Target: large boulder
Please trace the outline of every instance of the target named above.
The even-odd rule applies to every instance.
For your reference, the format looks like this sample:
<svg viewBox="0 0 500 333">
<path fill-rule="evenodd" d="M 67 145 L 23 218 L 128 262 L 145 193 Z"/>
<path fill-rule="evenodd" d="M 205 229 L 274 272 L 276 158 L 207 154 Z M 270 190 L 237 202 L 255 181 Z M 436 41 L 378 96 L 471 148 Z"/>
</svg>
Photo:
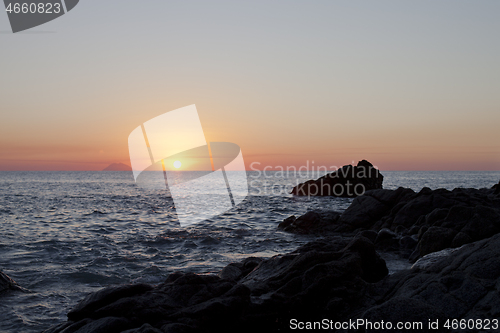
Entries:
<svg viewBox="0 0 500 333">
<path fill-rule="evenodd" d="M 326 175 L 316 180 L 310 180 L 304 183 L 299 184 L 292 189 L 291 194 L 302 196 L 325 196 L 348 197 L 357 197 L 372 189 L 381 189 L 383 182 L 383 175 L 368 161 L 362 159 L 356 166 L 350 165 L 346 165 L 332 173 Z"/>
<path fill-rule="evenodd" d="M 428 330 L 434 332 L 446 331 L 443 326 L 447 319 L 491 319 L 500 317 L 500 250 L 500 233 L 493 237 L 469 244 L 454 250 L 447 250 L 424 257 L 410 269 L 389 276 L 383 280 L 368 287 L 365 307 L 352 314 L 355 317 L 373 321 L 408 322 L 423 322 L 423 329 L 414 331 L 426 331 L 429 320 L 433 322 L 439 319 L 439 328 L 435 330 Z M 478 331 L 473 329 L 459 332 L 473 332 Z M 359 332 L 372 332 L 366 329 Z"/>
<path fill-rule="evenodd" d="M 68 317 L 70 320 L 77 321 L 87 317 L 92 318 L 92 314 L 97 310 L 115 302 L 120 299 L 130 298 L 131 297 L 142 294 L 153 289 L 152 286 L 145 284 L 134 284 L 132 285 L 124 285 L 102 289 L 94 293 L 90 294 L 68 313 Z"/>
<path fill-rule="evenodd" d="M 421 239 L 418 245 L 420 257 L 430 253 L 435 252 L 451 247 L 453 240 L 457 233 L 454 229 L 432 226 L 424 232 Z"/>
<path fill-rule="evenodd" d="M 415 192 L 410 189 L 400 187 L 396 190 L 387 190 L 381 189 L 368 191 L 362 196 L 355 198 L 352 203 L 343 213 L 340 217 L 338 222 L 346 227 L 342 229 L 349 230 L 354 230 L 359 228 L 366 229 L 373 229 L 375 223 L 379 221 L 385 216 L 389 215 L 392 210 L 400 203 L 408 201 L 415 197 Z"/>
</svg>

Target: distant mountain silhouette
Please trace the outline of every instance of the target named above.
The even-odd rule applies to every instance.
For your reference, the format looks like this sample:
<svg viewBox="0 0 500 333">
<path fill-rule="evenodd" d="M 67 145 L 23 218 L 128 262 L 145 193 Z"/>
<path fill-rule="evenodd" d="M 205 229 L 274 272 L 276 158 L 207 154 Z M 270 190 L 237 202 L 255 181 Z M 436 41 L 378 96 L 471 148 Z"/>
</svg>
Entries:
<svg viewBox="0 0 500 333">
<path fill-rule="evenodd" d="M 104 169 L 101 171 L 132 171 L 131 167 L 125 164 L 121 163 L 113 163 Z"/>
</svg>

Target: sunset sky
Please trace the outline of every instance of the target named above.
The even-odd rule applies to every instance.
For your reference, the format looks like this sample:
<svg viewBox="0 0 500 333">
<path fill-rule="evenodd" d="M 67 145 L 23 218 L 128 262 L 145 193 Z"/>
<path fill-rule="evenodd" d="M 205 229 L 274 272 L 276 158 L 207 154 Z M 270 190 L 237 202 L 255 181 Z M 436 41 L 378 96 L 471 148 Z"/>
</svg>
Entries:
<svg viewBox="0 0 500 333">
<path fill-rule="evenodd" d="M 259 1 L 156 1 L 105 0 L 83 1 L 69 13 L 56 20 L 22 33 L 12 34 L 6 13 L 0 11 L 0 170 L 101 170 L 111 163 L 120 162 L 129 164 L 128 137 L 133 130 L 148 120 L 169 111 L 195 103 L 207 141 L 225 141 L 235 143 L 241 147 L 247 168 L 255 161 L 264 166 L 318 165 L 339 166 L 366 158 L 382 170 L 500 170 L 500 1 Z"/>
</svg>

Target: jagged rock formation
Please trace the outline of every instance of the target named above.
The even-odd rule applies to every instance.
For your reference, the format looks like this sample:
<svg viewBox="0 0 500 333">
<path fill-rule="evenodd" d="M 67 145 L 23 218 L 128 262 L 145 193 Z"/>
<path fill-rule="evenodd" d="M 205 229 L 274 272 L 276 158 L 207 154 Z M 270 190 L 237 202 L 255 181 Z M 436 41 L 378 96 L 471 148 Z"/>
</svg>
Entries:
<svg viewBox="0 0 500 333">
<path fill-rule="evenodd" d="M 404 257 L 410 257 L 413 261 L 427 254 L 449 248 L 456 248 L 469 243 L 487 238 L 500 232 L 500 198 L 493 189 L 470 189 L 458 188 L 451 191 L 443 189 L 433 190 L 426 188 L 417 193 L 410 189 L 400 188 L 396 190 L 372 190 L 355 199 L 345 212 L 338 216 L 321 212 L 309 212 L 299 218 L 291 217 L 282 222 L 278 227 L 286 231 L 301 233 L 354 232 L 370 230 L 378 233 L 373 239 L 377 248 L 383 250 L 396 250 L 400 249 Z"/>
<path fill-rule="evenodd" d="M 356 197 L 365 193 L 366 191 L 376 189 L 382 189 L 383 180 L 383 176 L 369 161 L 363 160 L 358 162 L 357 166 L 347 165 L 339 169 L 316 180 L 310 180 L 304 183 L 299 184 L 292 189 L 291 194 L 302 196 L 326 196 L 349 197 Z"/>
</svg>

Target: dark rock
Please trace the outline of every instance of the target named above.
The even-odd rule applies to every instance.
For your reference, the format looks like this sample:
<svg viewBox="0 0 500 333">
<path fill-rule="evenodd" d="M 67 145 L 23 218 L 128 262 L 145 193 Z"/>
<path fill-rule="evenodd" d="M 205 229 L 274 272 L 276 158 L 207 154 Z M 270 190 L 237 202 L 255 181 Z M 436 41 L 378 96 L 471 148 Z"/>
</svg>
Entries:
<svg viewBox="0 0 500 333">
<path fill-rule="evenodd" d="M 353 231 L 363 229 L 380 230 L 386 228 L 402 236 L 418 234 L 419 250 L 409 257 L 415 260 L 422 255 L 449 247 L 458 247 L 468 243 L 487 238 L 500 232 L 500 201 L 493 195 L 493 190 L 485 189 L 465 189 L 461 188 L 450 191 L 444 189 L 432 190 L 426 188 L 417 193 L 407 189 L 400 188 L 396 190 L 377 190 L 369 191 L 364 195 L 355 199 L 347 210 L 341 215 L 336 224 L 336 232 Z M 378 249 L 394 251 L 396 247 L 379 244 Z M 400 253 L 407 257 L 412 247 L 400 248 Z"/>
<path fill-rule="evenodd" d="M 400 188 L 396 190 L 386 190 L 380 189 L 368 191 L 362 196 L 355 198 L 352 203 L 339 217 L 335 215 L 326 216 L 320 211 L 311 211 L 298 218 L 294 216 L 288 218 L 279 225 L 279 229 L 289 232 L 301 234 L 323 234 L 329 232 L 346 232 L 350 233 L 369 230 L 378 231 L 385 230 L 374 242 L 377 250 L 397 252 L 405 258 L 416 260 L 423 255 L 450 247 L 458 247 L 468 243 L 487 238 L 500 232 L 500 200 L 493 194 L 493 190 L 485 189 L 465 189 L 461 188 L 450 191 L 444 189 L 432 190 L 427 187 L 416 193 L 410 189 Z M 418 235 L 418 252 L 412 239 L 407 238 L 404 244 L 400 243 L 401 237 Z M 383 239 L 384 232 L 387 236 L 389 231 L 396 233 Z"/>
<path fill-rule="evenodd" d="M 421 227 L 417 225 L 415 225 L 411 227 L 408 232 L 409 235 L 418 235 L 419 231 L 420 231 Z"/>
<path fill-rule="evenodd" d="M 396 227 L 394 231 L 395 231 L 395 233 L 399 235 L 403 234 L 407 234 L 408 233 L 408 229 L 405 227 L 400 225 Z"/>
<path fill-rule="evenodd" d="M 237 266 L 233 264 L 229 264 L 221 270 L 221 272 L 217 275 L 222 279 L 234 281 L 238 280 L 241 277 L 242 273 L 241 269 L 237 267 Z"/>
<path fill-rule="evenodd" d="M 500 194 L 500 180 L 499 183 L 493 186 L 492 188 L 494 191 L 495 189 L 494 194 L 498 195 L 496 194 Z"/>
<path fill-rule="evenodd" d="M 167 324 L 162 327 L 162 331 L 165 333 L 187 333 L 196 332 L 196 329 L 195 329 L 191 326 L 185 324 L 179 323 L 170 323 L 172 324 Z"/>
<path fill-rule="evenodd" d="M 115 287 L 106 288 L 89 295 L 68 313 L 69 320 L 77 321 L 86 318 L 93 318 L 92 315 L 96 310 L 116 301 L 122 298 L 129 297 L 141 294 L 153 289 L 152 286 L 144 284 L 137 284 L 135 285 L 126 285 Z"/>
<path fill-rule="evenodd" d="M 399 247 L 399 239 L 396 233 L 386 228 L 384 228 L 378 232 L 375 242 L 376 247 L 381 249 L 388 250 L 397 250 Z"/>
<path fill-rule="evenodd" d="M 432 190 L 428 187 L 423 187 L 419 193 L 419 195 L 427 195 L 432 194 Z"/>
<path fill-rule="evenodd" d="M 423 235 L 428 229 L 428 227 L 424 225 L 425 226 L 421 226 L 417 235 L 418 240 L 420 241 Z"/>
<path fill-rule="evenodd" d="M 376 253 L 373 245 L 367 238 L 357 236 L 348 243 L 341 238 L 327 239 L 310 243 L 289 254 L 274 257 L 263 261 L 254 271 L 240 282 L 245 285 L 251 290 L 254 303 L 259 305 L 255 308 L 255 317 L 258 313 L 259 321 L 264 324 L 261 328 L 287 329 L 289 319 L 297 317 L 308 318 L 320 318 L 328 313 L 335 318 L 340 319 L 357 304 L 364 294 L 364 290 L 369 282 L 378 281 L 388 273 L 385 263 Z"/>
<path fill-rule="evenodd" d="M 73 332 L 78 333 L 119 333 L 126 329 L 129 323 L 126 319 L 122 318 L 111 317 L 102 318 L 94 321 L 91 321 L 84 325 L 80 328 Z M 62 332 L 66 333 L 67 329 Z"/>
<path fill-rule="evenodd" d="M 221 270 L 218 275 L 222 279 L 232 281 L 237 281 L 249 274 L 263 259 L 255 257 L 247 257 L 242 262 L 232 263 L 228 265 Z"/>
<path fill-rule="evenodd" d="M 76 332 L 81 328 L 86 325 L 92 322 L 93 320 L 88 318 L 77 322 L 68 321 L 67 323 L 68 325 L 63 329 L 61 333 L 72 333 Z"/>
<path fill-rule="evenodd" d="M 293 215 L 285 219 L 278 225 L 278 229 L 285 229 L 287 228 L 295 222 L 297 218 L 295 218 L 297 217 Z"/>
<path fill-rule="evenodd" d="M 339 218 L 339 224 L 345 225 L 347 230 L 353 230 L 357 228 L 368 228 L 376 221 L 377 221 L 389 211 L 391 207 L 379 201 L 369 192 L 363 196 L 356 198 L 353 202 Z"/>
<path fill-rule="evenodd" d="M 371 241 L 373 243 L 374 243 L 378 235 L 378 233 L 376 231 L 372 230 L 365 230 L 361 232 L 360 231 L 360 236 L 365 237 Z"/>
<path fill-rule="evenodd" d="M 423 235 L 419 243 L 419 252 L 421 256 L 447 248 L 451 246 L 453 240 L 457 233 L 457 232 L 451 229 L 433 226 L 428 229 Z"/>
<path fill-rule="evenodd" d="M 388 274 L 388 270 L 385 264 L 385 262 L 378 254 L 375 250 L 373 243 L 366 238 L 362 237 L 355 237 L 348 245 L 345 249 L 358 252 L 359 260 L 361 260 L 361 264 L 362 272 L 361 276 L 365 281 L 370 282 L 375 282 L 380 280 Z"/>
<path fill-rule="evenodd" d="M 365 195 L 355 198 L 352 203 L 340 217 L 338 223 L 344 225 L 344 230 L 352 230 L 359 228 L 371 229 L 381 218 L 390 214 L 400 202 L 404 202 L 409 199 L 415 197 L 415 193 L 412 189 L 399 188 L 396 190 L 375 190 L 366 192 Z"/>
<path fill-rule="evenodd" d="M 453 249 L 452 248 L 448 248 L 443 250 L 431 253 L 422 257 L 415 262 L 412 267 L 412 269 L 428 270 L 431 266 L 437 262 L 442 260 L 458 250 L 457 248 Z"/>
<path fill-rule="evenodd" d="M 418 241 L 415 236 L 404 236 L 399 239 L 399 249 L 400 253 L 403 258 L 410 258 L 411 254 L 415 251 L 417 247 Z"/>
<path fill-rule="evenodd" d="M 453 239 L 451 245 L 452 248 L 456 248 L 469 243 L 473 242 L 472 238 L 467 234 L 463 232 L 458 232 L 456 236 Z"/>
<path fill-rule="evenodd" d="M 62 323 L 54 326 L 48 329 L 43 331 L 42 333 L 57 333 L 62 332 L 68 327 L 75 323 L 71 321 L 67 321 L 67 322 Z"/>
<path fill-rule="evenodd" d="M 424 257 L 417 262 L 412 269 L 390 275 L 381 281 L 368 287 L 365 307 L 352 316 L 364 312 L 364 318 L 371 318 L 379 320 L 397 320 L 404 318 L 404 322 L 415 321 L 424 321 L 449 318 L 461 319 L 478 318 L 498 318 L 500 314 L 500 255 L 500 233 L 490 238 L 473 243 L 465 245 L 458 249 L 447 249 Z M 441 325 L 445 322 L 440 320 Z"/>
<path fill-rule="evenodd" d="M 3 292 L 10 290 L 27 291 L 16 283 L 16 282 L 7 275 L 0 271 L 0 293 Z"/>
<path fill-rule="evenodd" d="M 500 232 L 500 214 L 499 210 L 481 205 L 476 205 L 472 211 L 472 216 L 468 220 L 463 222 L 460 231 L 470 236 L 473 241 L 483 239 Z"/>
<path fill-rule="evenodd" d="M 433 212 L 437 208 L 433 205 L 434 197 L 435 196 L 426 194 L 428 195 L 421 195 L 417 196 L 412 200 L 405 204 L 395 215 L 392 224 L 395 226 L 402 225 L 409 228 L 416 224 L 417 221 L 420 216 L 424 216 Z M 444 207 L 451 207 L 453 204 L 452 200 Z M 439 206 L 440 209 L 443 206 Z"/>
<path fill-rule="evenodd" d="M 429 318 L 438 319 L 441 323 L 445 322 L 446 318 L 440 309 L 426 303 L 420 300 L 407 298 L 393 298 L 378 306 L 371 308 L 363 314 L 363 319 L 373 323 L 379 322 L 383 320 L 385 323 L 389 322 L 394 325 L 399 322 L 404 323 L 408 323 L 410 317 L 412 322 L 420 326 L 413 326 L 408 329 L 397 331 L 400 332 L 425 332 L 428 324 Z M 368 328 L 362 332 L 371 333 L 380 332 L 380 329 Z M 441 328 L 434 332 L 446 332 Z"/>
<path fill-rule="evenodd" d="M 339 219 L 340 213 L 333 211 L 310 211 L 296 219 L 294 215 L 288 218 L 278 225 L 278 229 L 288 232 L 299 234 L 305 234 L 322 233 L 330 231 L 335 231 L 337 227 L 336 221 Z"/>
<path fill-rule="evenodd" d="M 123 331 L 120 333 L 164 333 L 159 329 L 157 329 L 146 323 L 139 328 Z"/>
<path fill-rule="evenodd" d="M 326 175 L 316 180 L 310 180 L 304 183 L 299 184 L 293 188 L 291 194 L 302 196 L 326 196 L 349 197 L 355 197 L 364 194 L 367 190 L 382 189 L 383 177 L 379 171 L 369 161 L 363 160 L 358 162 L 357 166 L 347 165 L 332 173 Z"/>
<path fill-rule="evenodd" d="M 420 215 L 425 218 L 425 222 L 424 220 L 425 225 L 431 226 L 438 221 L 445 219 L 449 215 L 450 209 L 446 208 L 437 208 L 433 210 L 428 214 L 426 215 Z M 418 223 L 421 225 L 424 223 Z"/>
</svg>

